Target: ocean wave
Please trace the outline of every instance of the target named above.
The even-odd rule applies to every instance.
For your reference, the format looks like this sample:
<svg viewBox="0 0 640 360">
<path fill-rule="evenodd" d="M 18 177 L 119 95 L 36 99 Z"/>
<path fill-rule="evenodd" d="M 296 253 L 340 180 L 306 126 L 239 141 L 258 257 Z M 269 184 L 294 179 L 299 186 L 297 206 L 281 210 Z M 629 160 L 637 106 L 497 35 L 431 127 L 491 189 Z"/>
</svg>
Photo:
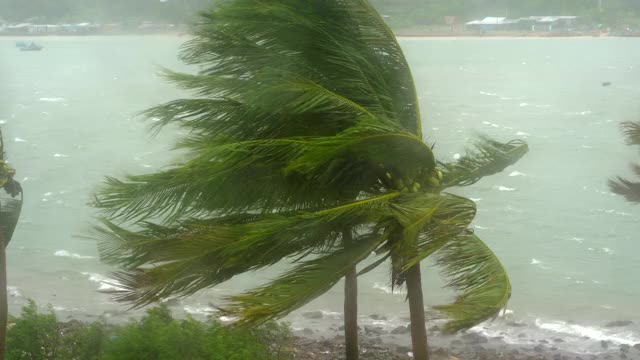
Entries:
<svg viewBox="0 0 640 360">
<path fill-rule="evenodd" d="M 529 106 L 529 104 L 525 102 L 521 103 L 518 105 L 521 107 L 525 107 Z"/>
<path fill-rule="evenodd" d="M 523 173 L 518 171 L 514 171 L 509 174 L 510 177 L 522 176 L 526 176 L 527 175 Z"/>
<path fill-rule="evenodd" d="M 22 297 L 22 295 L 18 288 L 14 286 L 7 286 L 7 292 L 9 296 L 14 297 Z"/>
<path fill-rule="evenodd" d="M 90 256 L 86 256 L 75 253 L 72 253 L 68 251 L 64 250 L 59 250 L 54 253 L 55 256 L 64 257 L 69 257 L 77 259 L 93 259 L 96 257 Z"/>
<path fill-rule="evenodd" d="M 546 322 L 540 319 L 536 319 L 535 324 L 538 328 L 571 337 L 584 338 L 584 337 L 598 341 L 608 341 L 617 344 L 624 344 L 633 345 L 640 342 L 640 339 L 634 337 L 631 332 L 616 332 L 607 330 L 597 327 L 593 327 L 567 323 L 562 321 L 552 321 Z"/>
<path fill-rule="evenodd" d="M 525 132 L 520 131 L 516 133 L 516 136 L 530 136 L 530 134 Z"/>
<path fill-rule="evenodd" d="M 495 188 L 499 191 L 505 191 L 509 192 L 517 190 L 515 188 L 511 188 L 503 186 L 495 186 L 497 187 L 493 187 Z"/>
<path fill-rule="evenodd" d="M 46 102 L 65 102 L 66 100 L 65 98 L 59 97 L 43 97 L 39 99 L 39 101 Z"/>
<path fill-rule="evenodd" d="M 199 306 L 201 307 L 194 306 L 190 306 L 186 305 L 188 306 L 184 306 L 183 310 L 188 313 L 194 315 L 210 315 L 218 311 L 214 308 L 209 306 Z"/>
<path fill-rule="evenodd" d="M 95 282 L 100 284 L 99 290 L 125 290 L 118 281 L 108 278 L 100 274 L 85 272 L 80 273 L 85 276 L 88 276 L 88 281 Z"/>
<path fill-rule="evenodd" d="M 373 284 L 373 289 L 379 290 L 387 294 L 393 294 L 398 295 L 398 294 L 402 295 L 407 293 L 403 290 L 396 290 L 394 291 L 391 286 L 382 284 L 377 282 Z"/>
<path fill-rule="evenodd" d="M 533 265 L 541 264 L 542 263 L 541 261 L 534 258 L 532 258 L 530 264 Z"/>
<path fill-rule="evenodd" d="M 27 142 L 27 140 L 17 137 L 14 139 L 14 142 Z"/>
<path fill-rule="evenodd" d="M 53 157 L 60 158 L 68 158 L 69 156 L 65 154 L 57 153 L 53 154 Z"/>
</svg>

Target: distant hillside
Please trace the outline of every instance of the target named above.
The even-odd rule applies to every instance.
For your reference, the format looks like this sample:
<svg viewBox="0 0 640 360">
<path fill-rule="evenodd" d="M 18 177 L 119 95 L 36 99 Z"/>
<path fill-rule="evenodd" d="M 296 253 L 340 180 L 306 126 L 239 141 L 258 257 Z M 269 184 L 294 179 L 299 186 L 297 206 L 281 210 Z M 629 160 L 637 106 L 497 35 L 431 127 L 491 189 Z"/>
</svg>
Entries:
<svg viewBox="0 0 640 360">
<path fill-rule="evenodd" d="M 370 0 L 387 18 L 395 28 L 417 27 L 444 24 L 444 16 L 457 16 L 461 21 L 489 16 L 498 16 L 517 17 L 533 15 L 578 15 L 595 24 L 604 24 L 608 26 L 640 23 L 640 0 Z M 197 11 L 207 8 L 215 0 L 30 0 L 0 0 L 0 19 L 9 22 L 22 22 L 27 21 L 44 23 L 77 22 L 123 22 L 156 21 L 170 23 L 183 23 L 192 21 Z"/>
</svg>

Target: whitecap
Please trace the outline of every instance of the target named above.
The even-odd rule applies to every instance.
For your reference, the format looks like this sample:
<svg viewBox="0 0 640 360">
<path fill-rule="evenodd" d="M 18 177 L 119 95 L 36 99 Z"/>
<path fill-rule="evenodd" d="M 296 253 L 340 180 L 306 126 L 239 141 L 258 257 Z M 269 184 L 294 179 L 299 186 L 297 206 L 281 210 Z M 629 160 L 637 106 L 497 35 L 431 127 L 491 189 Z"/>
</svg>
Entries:
<svg viewBox="0 0 640 360">
<path fill-rule="evenodd" d="M 68 158 L 69 156 L 65 154 L 55 153 L 54 155 L 53 153 L 53 157 L 60 158 Z"/>
<path fill-rule="evenodd" d="M 17 137 L 14 139 L 14 142 L 26 142 L 28 141 L 21 138 Z"/>
<path fill-rule="evenodd" d="M 518 105 L 521 107 L 525 107 L 529 106 L 529 104 L 525 102 L 521 103 Z"/>
<path fill-rule="evenodd" d="M 373 289 L 380 290 L 385 293 L 388 294 L 403 294 L 406 293 L 402 290 L 397 290 L 393 291 L 391 287 L 377 282 L 373 284 Z"/>
<path fill-rule="evenodd" d="M 584 239 L 582 238 L 577 237 L 573 237 L 568 240 L 574 241 L 579 243 L 583 243 L 584 241 Z"/>
<path fill-rule="evenodd" d="M 6 124 L 7 123 L 6 120 L 0 120 L 0 124 Z"/>
<path fill-rule="evenodd" d="M 453 155 L 453 159 L 455 160 L 459 160 L 461 158 L 461 154 L 457 153 Z"/>
<path fill-rule="evenodd" d="M 609 341 L 615 344 L 626 344 L 631 345 L 640 342 L 640 339 L 635 339 L 631 333 L 615 333 L 596 327 L 592 327 L 575 324 L 571 324 L 561 321 L 556 321 L 544 322 L 540 319 L 535 319 L 535 325 L 541 329 L 557 333 L 565 334 L 571 336 L 580 338 L 585 337 L 599 341 Z"/>
<path fill-rule="evenodd" d="M 497 190 L 502 191 L 507 191 L 509 192 L 517 190 L 515 188 L 511 188 L 503 186 L 496 186 Z"/>
<path fill-rule="evenodd" d="M 74 253 L 64 250 L 59 250 L 54 253 L 55 256 L 64 257 L 69 257 L 79 259 L 93 259 L 96 257 L 91 256 L 79 255 L 81 254 Z"/>
<path fill-rule="evenodd" d="M 481 198 L 470 198 L 471 201 L 472 199 L 472 201 L 477 203 L 478 202 L 484 200 Z"/>
<path fill-rule="evenodd" d="M 45 197 L 48 197 L 53 195 L 53 192 L 48 192 L 42 195 Z"/>
<path fill-rule="evenodd" d="M 486 125 L 492 125 L 492 123 L 487 121 L 483 121 L 482 123 Z"/>
<path fill-rule="evenodd" d="M 517 136 L 528 136 L 531 134 L 527 134 L 529 133 L 519 131 L 519 132 L 516 133 Z"/>
<path fill-rule="evenodd" d="M 492 96 L 497 96 L 497 94 L 495 93 L 481 91 L 479 92 L 481 95 Z"/>
<path fill-rule="evenodd" d="M 146 164 L 142 164 L 141 166 L 145 168 L 151 168 L 154 166 Z"/>
<path fill-rule="evenodd" d="M 527 175 L 523 173 L 518 171 L 514 171 L 509 174 L 510 177 L 522 176 L 526 176 Z"/>
<path fill-rule="evenodd" d="M 217 312 L 218 311 L 214 308 L 209 306 L 200 307 L 190 306 L 186 306 L 182 309 L 184 309 L 184 311 L 190 314 L 205 315 L 209 315 L 209 314 Z"/>
<path fill-rule="evenodd" d="M 613 250 L 609 248 L 605 247 L 601 249 L 604 250 L 602 251 L 608 254 L 612 254 L 613 252 Z"/>
<path fill-rule="evenodd" d="M 226 323 L 235 321 L 239 318 L 238 317 L 228 316 L 220 316 L 218 319 L 221 321 Z"/>
<path fill-rule="evenodd" d="M 18 288 L 14 286 L 7 286 L 7 291 L 9 296 L 14 297 L 22 297 L 22 295 Z"/>
<path fill-rule="evenodd" d="M 120 283 L 115 280 L 106 277 L 100 274 L 86 272 L 82 272 L 81 274 L 88 277 L 89 281 L 95 282 L 100 284 L 99 290 L 125 290 Z"/>
<path fill-rule="evenodd" d="M 485 227 L 478 225 L 474 225 L 474 228 L 481 230 L 486 230 L 489 228 Z"/>
<path fill-rule="evenodd" d="M 66 101 L 66 99 L 61 97 L 43 97 L 39 99 L 39 101 L 46 102 L 62 102 Z"/>
<path fill-rule="evenodd" d="M 500 97 L 500 100 L 511 100 L 514 98 L 508 97 Z"/>
<path fill-rule="evenodd" d="M 533 265 L 541 264 L 541 261 L 534 258 L 532 258 L 530 264 Z"/>
</svg>

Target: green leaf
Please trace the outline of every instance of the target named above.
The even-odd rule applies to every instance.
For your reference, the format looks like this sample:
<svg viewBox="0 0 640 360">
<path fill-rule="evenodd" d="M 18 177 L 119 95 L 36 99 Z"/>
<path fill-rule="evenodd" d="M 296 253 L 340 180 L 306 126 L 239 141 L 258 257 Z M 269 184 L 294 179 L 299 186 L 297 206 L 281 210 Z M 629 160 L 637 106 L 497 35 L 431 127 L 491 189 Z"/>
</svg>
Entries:
<svg viewBox="0 0 640 360">
<path fill-rule="evenodd" d="M 505 168 L 514 164 L 528 152 L 528 146 L 523 140 L 515 140 L 505 143 L 501 143 L 493 140 L 487 137 L 480 137 L 474 144 L 474 148 L 466 151 L 468 152 L 454 163 L 440 163 L 439 170 L 443 173 L 444 177 L 440 187 L 442 189 L 455 186 L 467 186 L 475 183 L 484 177 L 496 174 L 504 170 Z"/>
<path fill-rule="evenodd" d="M 443 268 L 443 273 L 448 280 L 447 286 L 461 293 L 453 304 L 434 307 L 451 320 L 444 327 L 444 332 L 454 332 L 472 327 L 495 316 L 506 307 L 511 295 L 511 285 L 505 269 L 492 251 L 475 235 L 467 235 L 454 238 L 438 253 L 438 265 Z"/>
<path fill-rule="evenodd" d="M 327 291 L 332 287 L 351 269 L 371 254 L 374 249 L 385 239 L 375 234 L 368 236 L 358 236 L 349 247 L 332 251 L 318 258 L 304 262 L 265 286 L 250 291 L 244 294 L 227 298 L 230 304 L 224 307 L 225 311 L 238 315 L 240 324 L 255 324 L 282 317 L 306 304 Z"/>
</svg>

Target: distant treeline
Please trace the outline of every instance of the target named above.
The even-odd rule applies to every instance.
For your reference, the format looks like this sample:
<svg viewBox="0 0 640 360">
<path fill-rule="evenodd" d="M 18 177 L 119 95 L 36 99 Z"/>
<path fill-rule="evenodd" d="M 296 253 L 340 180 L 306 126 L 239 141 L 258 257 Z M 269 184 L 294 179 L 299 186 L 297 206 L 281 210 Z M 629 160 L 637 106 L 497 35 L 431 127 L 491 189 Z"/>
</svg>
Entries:
<svg viewBox="0 0 640 360">
<path fill-rule="evenodd" d="M 397 27 L 440 25 L 445 24 L 445 16 L 457 16 L 460 21 L 491 16 L 519 17 L 534 15 L 576 15 L 593 24 L 603 24 L 609 26 L 640 23 L 640 0 L 370 0 L 387 18 L 390 23 Z M 197 12 L 206 8 L 216 1 L 224 0 L 34 0 L 0 0 L 0 19 L 9 22 L 38 22 L 42 23 L 79 22 L 126 22 L 153 21 L 169 23 L 187 23 L 193 20 Z"/>
</svg>

